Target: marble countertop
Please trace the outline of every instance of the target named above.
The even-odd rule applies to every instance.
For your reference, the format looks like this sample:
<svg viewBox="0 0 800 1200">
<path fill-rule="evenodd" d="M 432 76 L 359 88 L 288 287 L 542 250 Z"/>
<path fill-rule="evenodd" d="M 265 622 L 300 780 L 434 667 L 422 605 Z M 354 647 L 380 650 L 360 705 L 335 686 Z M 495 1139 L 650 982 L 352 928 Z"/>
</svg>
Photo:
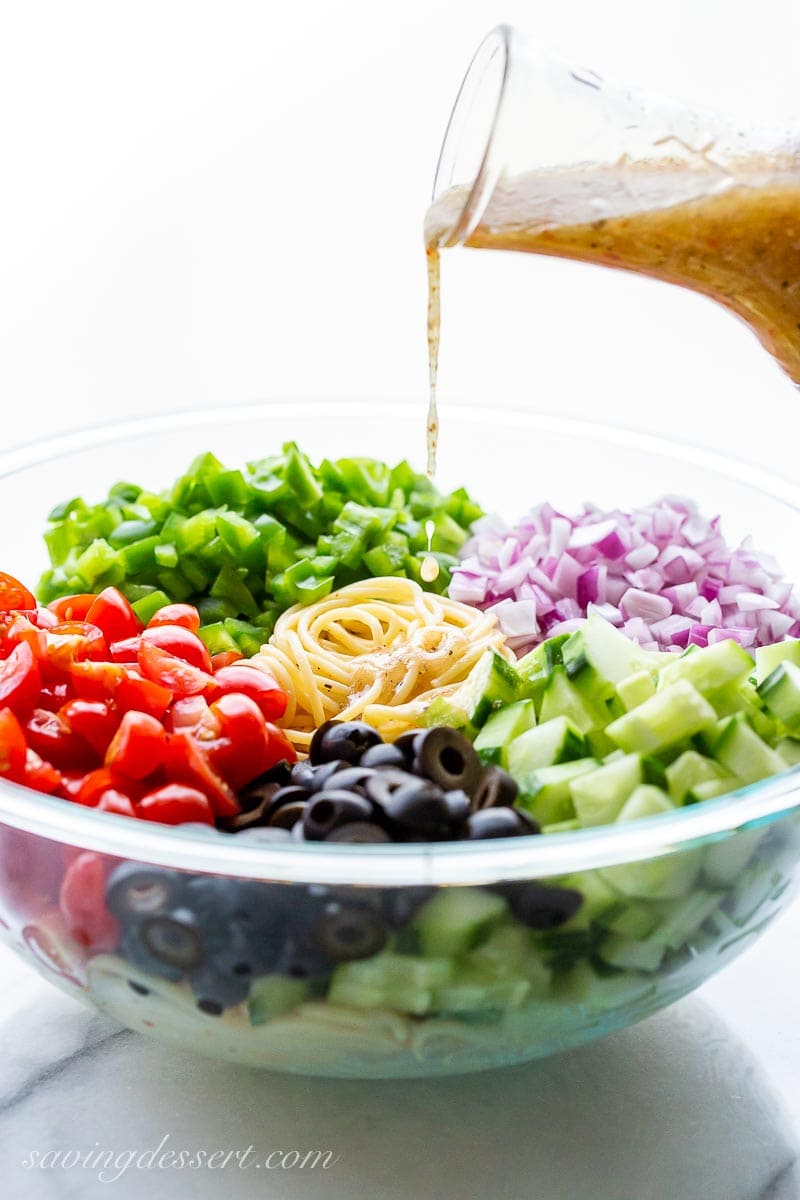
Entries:
<svg viewBox="0 0 800 1200">
<path fill-rule="evenodd" d="M 796 1200 L 800 1195 L 800 1023 L 797 1019 L 797 946 L 800 939 L 800 905 L 795 905 L 758 944 L 697 993 L 638 1026 L 578 1051 L 521 1067 L 436 1081 L 334 1081 L 277 1075 L 204 1060 L 141 1038 L 61 994 L 0 948 L 3 1067 L 0 1071 L 0 1194 L 4 1200 L 80 1200 L 108 1194 L 118 1200 L 268 1197 L 272 1200 L 412 1200 L 740 1200 Z M 212 1167 L 151 1167 L 159 1147 L 189 1154 L 223 1152 Z M 45 1167 L 47 1152 L 72 1150 L 77 1166 Z M 332 1151 L 329 1159 L 292 1167 L 291 1152 Z M 114 1153 L 105 1171 L 97 1155 Z"/>
</svg>

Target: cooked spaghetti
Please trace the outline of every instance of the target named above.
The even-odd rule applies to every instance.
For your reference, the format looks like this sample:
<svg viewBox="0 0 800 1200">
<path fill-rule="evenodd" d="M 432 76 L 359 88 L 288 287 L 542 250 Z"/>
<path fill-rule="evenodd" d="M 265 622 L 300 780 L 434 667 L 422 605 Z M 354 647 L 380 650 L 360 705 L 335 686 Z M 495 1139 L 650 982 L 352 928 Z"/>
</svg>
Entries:
<svg viewBox="0 0 800 1200">
<path fill-rule="evenodd" d="M 381 577 L 354 583 L 307 607 L 295 606 L 280 617 L 269 641 L 252 661 L 269 670 L 289 695 L 288 711 L 280 722 L 299 751 L 306 752 L 315 728 L 334 716 L 343 720 L 361 719 L 371 723 L 387 741 L 417 725 L 422 712 L 434 698 L 453 692 L 489 647 L 512 660 L 494 616 L 457 601 L 427 592 L 407 578 Z"/>
</svg>

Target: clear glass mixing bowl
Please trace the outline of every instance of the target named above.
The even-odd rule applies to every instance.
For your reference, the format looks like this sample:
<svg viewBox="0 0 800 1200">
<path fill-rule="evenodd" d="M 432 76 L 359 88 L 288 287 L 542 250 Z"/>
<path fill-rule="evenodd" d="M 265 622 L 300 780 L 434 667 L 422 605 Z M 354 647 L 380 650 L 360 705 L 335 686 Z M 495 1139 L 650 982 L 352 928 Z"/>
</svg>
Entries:
<svg viewBox="0 0 800 1200">
<path fill-rule="evenodd" d="M 363 1077 L 434 1076 L 514 1063 L 572 1047 L 642 1019 L 695 988 L 749 945 L 790 901 L 800 854 L 800 767 L 722 798 L 618 827 L 484 843 L 371 846 L 260 843 L 239 837 L 132 821 L 0 783 L 0 934 L 48 979 L 141 1032 L 224 1059 L 297 1073 Z M 753 468 L 641 434 L 512 411 L 448 407 L 443 411 L 439 482 L 446 487 L 466 484 L 484 505 L 513 519 L 542 498 L 568 510 L 583 501 L 630 508 L 667 493 L 691 495 L 708 514 L 720 512 L 729 543 L 752 533 L 756 546 L 777 556 L 788 576 L 800 579 L 800 491 Z M 0 457 L 0 500 L 7 515 L 2 568 L 32 582 L 46 563 L 41 533 L 51 505 L 72 494 L 98 499 L 120 477 L 163 488 L 199 453 L 209 448 L 232 465 L 267 454 L 294 438 L 313 456 L 363 455 L 424 461 L 423 406 L 321 402 L 262 405 L 152 418 L 38 442 Z M 139 863 L 124 892 L 122 931 L 104 917 L 88 890 L 84 924 L 67 928 L 57 905 L 65 867 L 81 853 L 90 854 L 88 874 Z M 187 985 L 182 964 L 197 958 L 230 981 L 231 1002 L 220 1011 Z M 567 924 L 549 931 L 539 927 L 564 886 L 581 890 L 584 905 Z M 236 950 L 250 938 L 269 948 L 270 972 L 242 982 Z M 625 967 L 605 968 L 593 949 L 609 932 L 638 947 Z M 380 952 L 337 967 L 331 945 L 372 937 Z"/>
</svg>

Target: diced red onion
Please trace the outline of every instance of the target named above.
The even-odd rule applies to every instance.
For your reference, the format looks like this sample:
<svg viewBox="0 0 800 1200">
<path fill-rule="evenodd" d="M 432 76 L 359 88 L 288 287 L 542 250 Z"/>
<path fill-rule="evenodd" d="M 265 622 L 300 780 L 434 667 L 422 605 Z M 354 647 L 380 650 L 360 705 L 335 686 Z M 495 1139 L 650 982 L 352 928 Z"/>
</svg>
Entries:
<svg viewBox="0 0 800 1200">
<path fill-rule="evenodd" d="M 497 516 L 489 515 L 476 522 L 450 582 L 450 596 L 485 609 L 502 610 L 501 628 L 519 654 L 556 632 L 566 632 L 585 614 L 596 611 L 642 643 L 678 650 L 688 644 L 706 645 L 730 636 L 748 648 L 800 634 L 800 596 L 782 576 L 775 559 L 756 550 L 748 537 L 737 549 L 725 543 L 718 515 L 708 520 L 688 501 L 672 496 L 631 512 L 605 512 L 588 503 L 577 516 L 569 516 L 544 503 L 533 509 L 512 530 Z"/>
</svg>

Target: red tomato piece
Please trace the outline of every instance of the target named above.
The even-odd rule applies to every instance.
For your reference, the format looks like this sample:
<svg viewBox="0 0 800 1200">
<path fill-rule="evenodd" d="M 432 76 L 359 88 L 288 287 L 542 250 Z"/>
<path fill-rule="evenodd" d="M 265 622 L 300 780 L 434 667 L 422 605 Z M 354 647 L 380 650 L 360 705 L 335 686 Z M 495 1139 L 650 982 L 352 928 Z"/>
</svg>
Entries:
<svg viewBox="0 0 800 1200">
<path fill-rule="evenodd" d="M 196 634 L 199 632 L 201 622 L 198 610 L 194 607 L 187 604 L 176 603 L 164 606 L 153 615 L 148 623 L 148 628 L 164 626 L 180 626 Z"/>
<path fill-rule="evenodd" d="M 151 774 L 163 763 L 166 750 L 167 735 L 160 721 L 144 712 L 127 711 L 124 715 L 106 753 L 104 765 L 132 779 L 142 779 Z"/>
<path fill-rule="evenodd" d="M 214 673 L 223 668 L 228 667 L 242 660 L 244 656 L 240 652 L 234 651 L 223 651 L 216 654 L 212 655 L 212 666 Z"/>
<path fill-rule="evenodd" d="M 71 935 L 77 942 L 97 952 L 110 951 L 116 947 L 118 939 L 118 926 L 116 920 L 105 906 L 105 890 L 108 868 L 102 856 L 93 852 L 83 852 L 70 864 L 63 879 L 59 895 L 59 908 Z"/>
<path fill-rule="evenodd" d="M 99 810 L 118 814 L 133 818 L 137 816 L 133 803 L 130 797 L 116 789 L 108 789 L 102 793 L 95 807 Z"/>
<path fill-rule="evenodd" d="M 11 652 L 6 660 L 0 663 L 0 707 L 9 707 L 19 716 L 23 716 L 30 712 L 37 699 L 42 682 L 40 670 L 29 642 L 21 642 Z"/>
<path fill-rule="evenodd" d="M 146 640 L 143 634 L 139 650 L 138 664 L 143 676 L 169 689 L 178 698 L 212 691 L 214 687 L 213 676 L 158 646 Z"/>
<path fill-rule="evenodd" d="M 232 816 L 238 814 L 240 806 L 234 793 L 224 780 L 217 774 L 193 737 L 185 732 L 168 734 L 168 749 L 165 764 L 167 775 L 170 781 L 185 783 L 200 790 L 207 797 L 216 816 Z"/>
<path fill-rule="evenodd" d="M 120 723 L 120 715 L 113 703 L 105 701 L 89 701 L 81 699 L 74 699 L 67 702 L 60 710 L 60 715 L 65 718 L 71 729 L 84 738 L 100 757 L 104 757 L 108 747 Z"/>
<path fill-rule="evenodd" d="M 99 661 L 107 658 L 108 653 L 105 639 L 102 633 L 96 626 L 80 621 L 61 623 L 46 631 L 47 645 L 47 653 L 50 664 L 60 670 L 69 670 L 73 663 L 89 660 Z"/>
<path fill-rule="evenodd" d="M 108 643 L 117 642 L 137 635 L 142 627 L 128 600 L 117 588 L 110 586 L 97 595 L 86 615 L 86 621 L 100 629 Z"/>
<path fill-rule="evenodd" d="M 38 628 L 43 630 L 53 627 L 59 623 L 58 617 L 47 608 L 39 607 L 35 610 L 26 614 L 34 625 Z"/>
<path fill-rule="evenodd" d="M 96 765 L 99 757 L 89 744 L 76 732 L 71 729 L 67 720 L 60 714 L 36 707 L 25 723 L 26 734 L 29 745 L 46 761 L 58 768 L 81 768 L 88 769 Z"/>
<path fill-rule="evenodd" d="M 208 757 L 215 770 L 235 789 L 243 787 L 266 770 L 269 756 L 267 731 L 263 715 L 254 700 L 240 693 L 230 693 L 222 696 L 209 707 L 211 711 L 219 720 L 221 737 L 207 746 Z"/>
<path fill-rule="evenodd" d="M 4 572 L 0 572 L 0 612 L 35 609 L 37 605 L 36 599 L 30 591 L 14 577 Z"/>
<path fill-rule="evenodd" d="M 124 675 L 115 692 L 116 703 L 121 711 L 141 711 L 159 719 L 163 717 L 173 699 L 173 692 L 159 683 L 142 677 L 138 673 L 123 667 Z"/>
<path fill-rule="evenodd" d="M 23 780 L 26 761 L 27 744 L 24 731 L 17 718 L 10 708 L 1 708 L 0 713 L 0 775 L 18 782 Z"/>
<path fill-rule="evenodd" d="M 101 767 L 76 777 L 73 773 L 62 773 L 62 788 L 67 794 L 67 798 L 88 807 L 96 806 L 104 792 L 115 787 L 116 781 L 112 772 L 107 767 Z"/>
<path fill-rule="evenodd" d="M 111 643 L 109 650 L 112 660 L 117 663 L 130 664 L 136 664 L 137 662 L 140 639 L 138 635 L 126 638 L 122 640 Z"/>
<path fill-rule="evenodd" d="M 222 668 L 216 672 L 214 677 L 217 688 L 211 699 L 217 700 L 223 694 L 240 693 L 254 700 L 266 720 L 273 721 L 280 719 L 285 713 L 289 697 L 269 673 L 258 668 L 244 665 L 235 665 Z"/>
<path fill-rule="evenodd" d="M 74 594 L 53 600 L 47 605 L 47 609 L 54 614 L 59 622 L 85 621 L 88 612 L 96 597 L 95 594 Z"/>
<path fill-rule="evenodd" d="M 179 625 L 159 625 L 147 627 L 141 635 L 143 645 L 154 647 L 166 652 L 205 672 L 210 673 L 212 668 L 210 655 L 207 648 L 197 634 Z"/>
<path fill-rule="evenodd" d="M 48 794 L 53 794 L 62 788 L 62 775 L 52 764 L 46 762 L 33 750 L 28 747 L 22 782 L 31 789 Z"/>
<path fill-rule="evenodd" d="M 210 713 L 208 703 L 202 695 L 195 695 L 176 699 L 170 707 L 165 717 L 166 728 L 171 732 L 176 732 L 182 730 L 194 730 L 201 726 L 206 727 Z M 216 736 L 217 731 L 211 735 Z"/>
<path fill-rule="evenodd" d="M 202 822 L 210 825 L 214 825 L 214 815 L 209 800 L 205 794 L 197 788 L 185 784 L 173 783 L 164 786 L 145 795 L 137 806 L 137 815 L 147 820 L 174 825 L 190 822 Z"/>
<path fill-rule="evenodd" d="M 54 683 L 43 686 L 40 690 L 37 700 L 37 707 L 55 711 L 59 711 L 70 698 L 70 683 Z"/>
<path fill-rule="evenodd" d="M 128 676 L 128 671 L 123 665 L 106 662 L 85 661 L 72 663 L 69 670 L 70 680 L 78 698 L 90 700 L 106 700 L 116 696 L 118 689 Z"/>
<path fill-rule="evenodd" d="M 0 657 L 5 658 L 10 654 L 13 648 L 23 642 L 27 642 L 30 646 L 35 658 L 40 661 L 46 658 L 47 650 L 47 639 L 45 631 L 34 624 L 28 615 L 19 613 L 12 616 L 3 629 L 2 643 L 0 647 Z"/>
<path fill-rule="evenodd" d="M 297 753 L 284 730 L 269 722 L 266 726 L 268 736 L 269 756 L 267 771 L 283 760 L 292 765 L 297 759 Z"/>
</svg>

